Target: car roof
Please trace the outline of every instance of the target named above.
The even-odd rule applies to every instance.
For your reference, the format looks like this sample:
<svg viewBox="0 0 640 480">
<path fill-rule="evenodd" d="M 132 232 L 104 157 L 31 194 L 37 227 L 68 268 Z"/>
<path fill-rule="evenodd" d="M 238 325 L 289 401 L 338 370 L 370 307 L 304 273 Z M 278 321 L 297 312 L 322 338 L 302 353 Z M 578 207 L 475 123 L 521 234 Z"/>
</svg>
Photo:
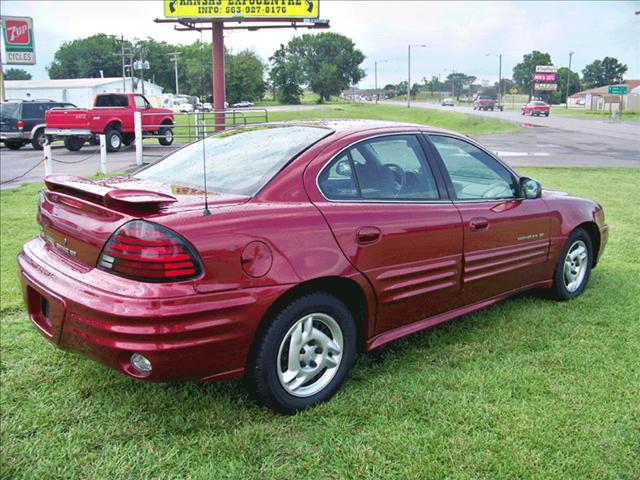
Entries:
<svg viewBox="0 0 640 480">
<path fill-rule="evenodd" d="M 400 131 L 404 130 L 408 131 L 415 130 L 431 133 L 444 133 L 463 136 L 458 133 L 448 130 L 425 125 L 411 123 L 361 119 L 329 119 L 322 119 L 298 120 L 273 124 L 286 125 L 313 126 L 330 129 L 337 133 L 346 135 L 356 133 L 373 130 Z"/>
</svg>

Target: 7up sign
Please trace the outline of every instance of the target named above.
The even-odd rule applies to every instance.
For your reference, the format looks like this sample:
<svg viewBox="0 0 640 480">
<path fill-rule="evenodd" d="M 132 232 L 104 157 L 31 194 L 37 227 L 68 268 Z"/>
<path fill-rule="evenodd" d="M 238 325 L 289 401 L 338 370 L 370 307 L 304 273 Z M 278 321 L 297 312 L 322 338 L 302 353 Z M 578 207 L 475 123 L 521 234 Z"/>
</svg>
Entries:
<svg viewBox="0 0 640 480">
<path fill-rule="evenodd" d="M 33 22 L 31 17 L 14 17 L 2 16 L 2 26 L 4 49 L 7 56 L 3 59 L 3 63 L 21 65 L 32 65 L 36 63 L 33 30 Z"/>
</svg>

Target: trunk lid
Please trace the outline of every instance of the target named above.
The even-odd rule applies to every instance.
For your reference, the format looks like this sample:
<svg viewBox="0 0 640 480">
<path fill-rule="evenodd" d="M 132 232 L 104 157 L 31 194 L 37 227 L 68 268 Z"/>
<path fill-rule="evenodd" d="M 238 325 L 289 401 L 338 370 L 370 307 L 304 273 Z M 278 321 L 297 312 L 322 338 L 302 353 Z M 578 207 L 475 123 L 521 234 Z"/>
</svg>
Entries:
<svg viewBox="0 0 640 480">
<path fill-rule="evenodd" d="M 114 231 L 130 220 L 142 218 L 160 223 L 165 217 L 179 215 L 187 211 L 204 210 L 204 191 L 186 187 L 140 180 L 132 177 L 117 177 L 101 181 L 93 181 L 80 177 L 61 175 L 51 175 L 45 178 L 47 189 L 42 192 L 38 206 L 38 218 L 42 238 L 60 255 L 71 262 L 86 268 L 93 268 L 97 263 L 101 250 Z M 245 196 L 216 194 L 210 193 L 208 197 L 209 208 L 214 213 L 216 207 L 245 203 L 250 198 Z"/>
</svg>

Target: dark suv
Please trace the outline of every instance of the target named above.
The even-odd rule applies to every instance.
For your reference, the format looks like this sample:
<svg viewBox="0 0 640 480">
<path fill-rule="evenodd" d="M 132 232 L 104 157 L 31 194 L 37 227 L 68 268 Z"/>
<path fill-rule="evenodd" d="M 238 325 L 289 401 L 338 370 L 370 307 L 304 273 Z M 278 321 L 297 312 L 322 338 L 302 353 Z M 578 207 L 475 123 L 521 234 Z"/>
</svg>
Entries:
<svg viewBox="0 0 640 480">
<path fill-rule="evenodd" d="M 45 129 L 45 112 L 53 108 L 60 108 L 65 109 L 78 108 L 74 105 L 69 103 L 57 102 L 50 100 L 34 100 L 32 101 L 9 101 L 0 104 L 0 142 L 2 142 L 9 148 L 13 150 L 19 149 L 24 145 L 31 143 L 34 149 L 41 150 L 46 142 Z"/>
</svg>

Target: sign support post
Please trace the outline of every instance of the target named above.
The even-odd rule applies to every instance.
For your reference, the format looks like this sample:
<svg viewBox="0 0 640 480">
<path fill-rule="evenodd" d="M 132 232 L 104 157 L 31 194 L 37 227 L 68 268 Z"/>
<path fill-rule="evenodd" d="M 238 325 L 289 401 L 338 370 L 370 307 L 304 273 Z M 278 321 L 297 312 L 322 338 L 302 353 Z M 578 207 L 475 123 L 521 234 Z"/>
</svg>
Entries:
<svg viewBox="0 0 640 480">
<path fill-rule="evenodd" d="M 245 2 L 247 4 L 237 5 L 233 0 L 220 0 L 214 5 L 202 5 L 198 2 L 179 2 L 175 0 L 164 0 L 164 18 L 155 18 L 155 23 L 175 23 L 174 29 L 178 31 L 212 31 L 212 80 L 214 119 L 216 132 L 226 128 L 225 111 L 224 30 L 244 30 L 255 31 L 261 29 L 290 28 L 329 29 L 329 21 L 319 19 L 319 0 L 311 0 L 288 2 L 256 4 Z M 225 22 L 234 23 L 225 27 Z"/>
<path fill-rule="evenodd" d="M 224 26 L 222 22 L 212 22 L 212 52 L 213 58 L 212 64 L 213 86 L 213 107 L 215 112 L 214 119 L 214 123 L 215 131 L 220 131 L 225 129 L 225 84 L 224 45 Z"/>
</svg>

